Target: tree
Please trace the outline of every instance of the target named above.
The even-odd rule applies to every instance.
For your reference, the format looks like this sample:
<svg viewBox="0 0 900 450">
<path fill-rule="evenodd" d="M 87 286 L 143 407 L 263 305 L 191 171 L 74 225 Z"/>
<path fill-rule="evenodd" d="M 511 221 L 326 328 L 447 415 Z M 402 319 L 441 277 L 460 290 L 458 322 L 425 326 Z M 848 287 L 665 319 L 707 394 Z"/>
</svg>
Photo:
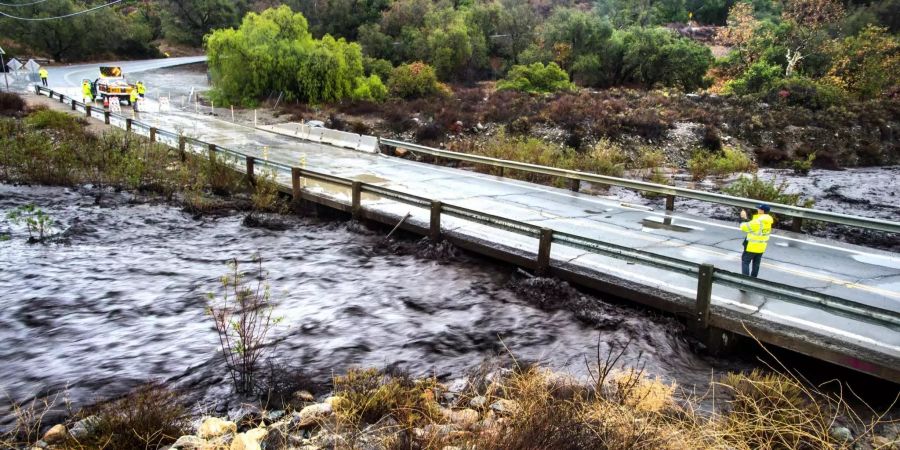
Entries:
<svg viewBox="0 0 900 450">
<path fill-rule="evenodd" d="M 235 26 L 238 22 L 241 14 L 246 10 L 242 2 L 238 2 L 226 0 L 164 0 L 163 29 L 166 37 L 176 42 L 197 46 L 203 43 L 204 35 L 214 29 Z"/>
<path fill-rule="evenodd" d="M 658 27 L 656 28 L 631 28 L 623 32 L 624 53 L 622 59 L 624 77 L 649 87 L 657 83 L 669 86 L 678 86 L 685 90 L 693 90 L 705 85 L 704 77 L 713 60 L 711 52 L 708 48 L 676 35 L 668 29 Z"/>
<path fill-rule="evenodd" d="M 507 50 L 506 52 L 513 64 L 517 64 L 519 60 L 519 55 L 534 41 L 535 31 L 539 23 L 539 19 L 530 4 L 524 0 L 502 0 L 499 19 L 497 26 L 497 33 L 504 38 L 502 42 L 506 43 Z"/>
<path fill-rule="evenodd" d="M 298 100 L 313 103 L 336 101 L 352 96 L 359 82 L 366 79 L 364 75 L 361 46 L 325 35 L 321 40 L 313 39 L 304 15 L 293 12 L 287 5 L 257 13 L 249 13 L 238 29 L 215 30 L 206 40 L 209 67 L 215 89 L 214 93 L 220 101 L 245 104 L 251 104 L 260 98 L 273 93 L 283 93 L 286 100 Z"/>
<path fill-rule="evenodd" d="M 857 35 L 835 41 L 830 48 L 833 63 L 828 73 L 828 78 L 831 82 L 864 99 L 875 98 L 883 94 L 889 89 L 900 85 L 900 38 L 889 33 L 887 29 L 870 25 Z"/>
</svg>

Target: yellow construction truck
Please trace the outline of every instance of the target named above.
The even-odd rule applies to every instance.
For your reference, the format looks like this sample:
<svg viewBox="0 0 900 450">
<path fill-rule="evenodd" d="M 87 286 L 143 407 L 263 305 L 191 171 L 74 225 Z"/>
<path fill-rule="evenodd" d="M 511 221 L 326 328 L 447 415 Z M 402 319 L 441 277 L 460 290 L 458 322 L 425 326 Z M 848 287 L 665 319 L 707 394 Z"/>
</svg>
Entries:
<svg viewBox="0 0 900 450">
<path fill-rule="evenodd" d="M 124 101 L 131 106 L 130 95 L 132 90 L 137 88 L 127 83 L 120 66 L 100 66 L 100 76 L 91 83 L 93 94 L 93 98 L 107 106 L 109 101 L 116 101 L 120 102 Z"/>
</svg>

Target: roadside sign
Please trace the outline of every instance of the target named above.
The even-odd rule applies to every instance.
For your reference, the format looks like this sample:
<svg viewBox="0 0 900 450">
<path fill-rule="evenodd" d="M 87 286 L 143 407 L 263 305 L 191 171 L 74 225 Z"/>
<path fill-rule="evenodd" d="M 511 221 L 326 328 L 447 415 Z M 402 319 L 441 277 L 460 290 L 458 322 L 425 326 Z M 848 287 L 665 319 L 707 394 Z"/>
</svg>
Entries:
<svg viewBox="0 0 900 450">
<path fill-rule="evenodd" d="M 22 63 L 15 58 L 13 58 L 6 64 L 12 71 L 16 72 L 20 69 L 22 68 Z"/>
<path fill-rule="evenodd" d="M 31 72 L 35 72 L 40 68 L 40 64 L 39 64 L 32 59 L 30 59 L 25 63 L 24 67 Z"/>
<path fill-rule="evenodd" d="M 159 109 L 161 112 L 170 110 L 170 101 L 168 97 L 160 97 L 159 100 Z"/>
<path fill-rule="evenodd" d="M 5 55 L 5 51 L 1 48 L 3 47 L 0 47 L 0 55 Z"/>
<path fill-rule="evenodd" d="M 110 112 L 120 114 L 121 112 L 121 107 L 119 97 L 113 97 L 108 97 L 109 99 L 109 106 Z"/>
</svg>

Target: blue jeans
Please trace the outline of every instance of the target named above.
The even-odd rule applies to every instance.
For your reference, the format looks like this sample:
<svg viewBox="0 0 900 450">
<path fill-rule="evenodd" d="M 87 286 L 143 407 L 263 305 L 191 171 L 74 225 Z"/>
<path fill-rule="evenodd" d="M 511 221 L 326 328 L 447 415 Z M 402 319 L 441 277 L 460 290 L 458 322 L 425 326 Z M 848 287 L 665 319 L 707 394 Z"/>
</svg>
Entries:
<svg viewBox="0 0 900 450">
<path fill-rule="evenodd" d="M 753 253 L 745 251 L 741 255 L 742 269 L 742 274 L 746 276 L 757 277 L 761 263 L 762 253 Z M 751 269 L 751 262 L 752 264 L 752 272 Z"/>
</svg>

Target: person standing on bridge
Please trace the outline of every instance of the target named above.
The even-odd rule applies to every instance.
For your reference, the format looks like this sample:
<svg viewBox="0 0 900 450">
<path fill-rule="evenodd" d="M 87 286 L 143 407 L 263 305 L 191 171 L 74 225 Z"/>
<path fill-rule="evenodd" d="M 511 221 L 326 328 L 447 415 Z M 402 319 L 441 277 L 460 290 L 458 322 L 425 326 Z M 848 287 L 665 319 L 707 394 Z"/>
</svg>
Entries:
<svg viewBox="0 0 900 450">
<path fill-rule="evenodd" d="M 145 87 L 142 81 L 138 81 L 136 84 L 137 92 L 140 98 L 144 98 L 145 96 Z"/>
<path fill-rule="evenodd" d="M 48 86 L 48 72 L 44 67 L 40 67 L 39 71 L 38 72 L 39 76 L 41 79 L 43 86 Z"/>
<path fill-rule="evenodd" d="M 770 208 L 767 204 L 760 204 L 757 208 L 757 213 L 748 221 L 742 222 L 740 226 L 741 231 L 748 233 L 743 243 L 744 249 L 741 259 L 742 265 L 742 274 L 757 278 L 763 253 L 765 252 L 774 220 L 769 214 Z M 746 211 L 742 209 L 740 215 L 742 220 L 747 220 L 747 216 Z"/>
<path fill-rule="evenodd" d="M 82 89 L 84 101 L 85 104 L 91 103 L 92 99 L 92 91 L 91 84 L 88 80 L 84 80 L 82 85 Z"/>
</svg>

